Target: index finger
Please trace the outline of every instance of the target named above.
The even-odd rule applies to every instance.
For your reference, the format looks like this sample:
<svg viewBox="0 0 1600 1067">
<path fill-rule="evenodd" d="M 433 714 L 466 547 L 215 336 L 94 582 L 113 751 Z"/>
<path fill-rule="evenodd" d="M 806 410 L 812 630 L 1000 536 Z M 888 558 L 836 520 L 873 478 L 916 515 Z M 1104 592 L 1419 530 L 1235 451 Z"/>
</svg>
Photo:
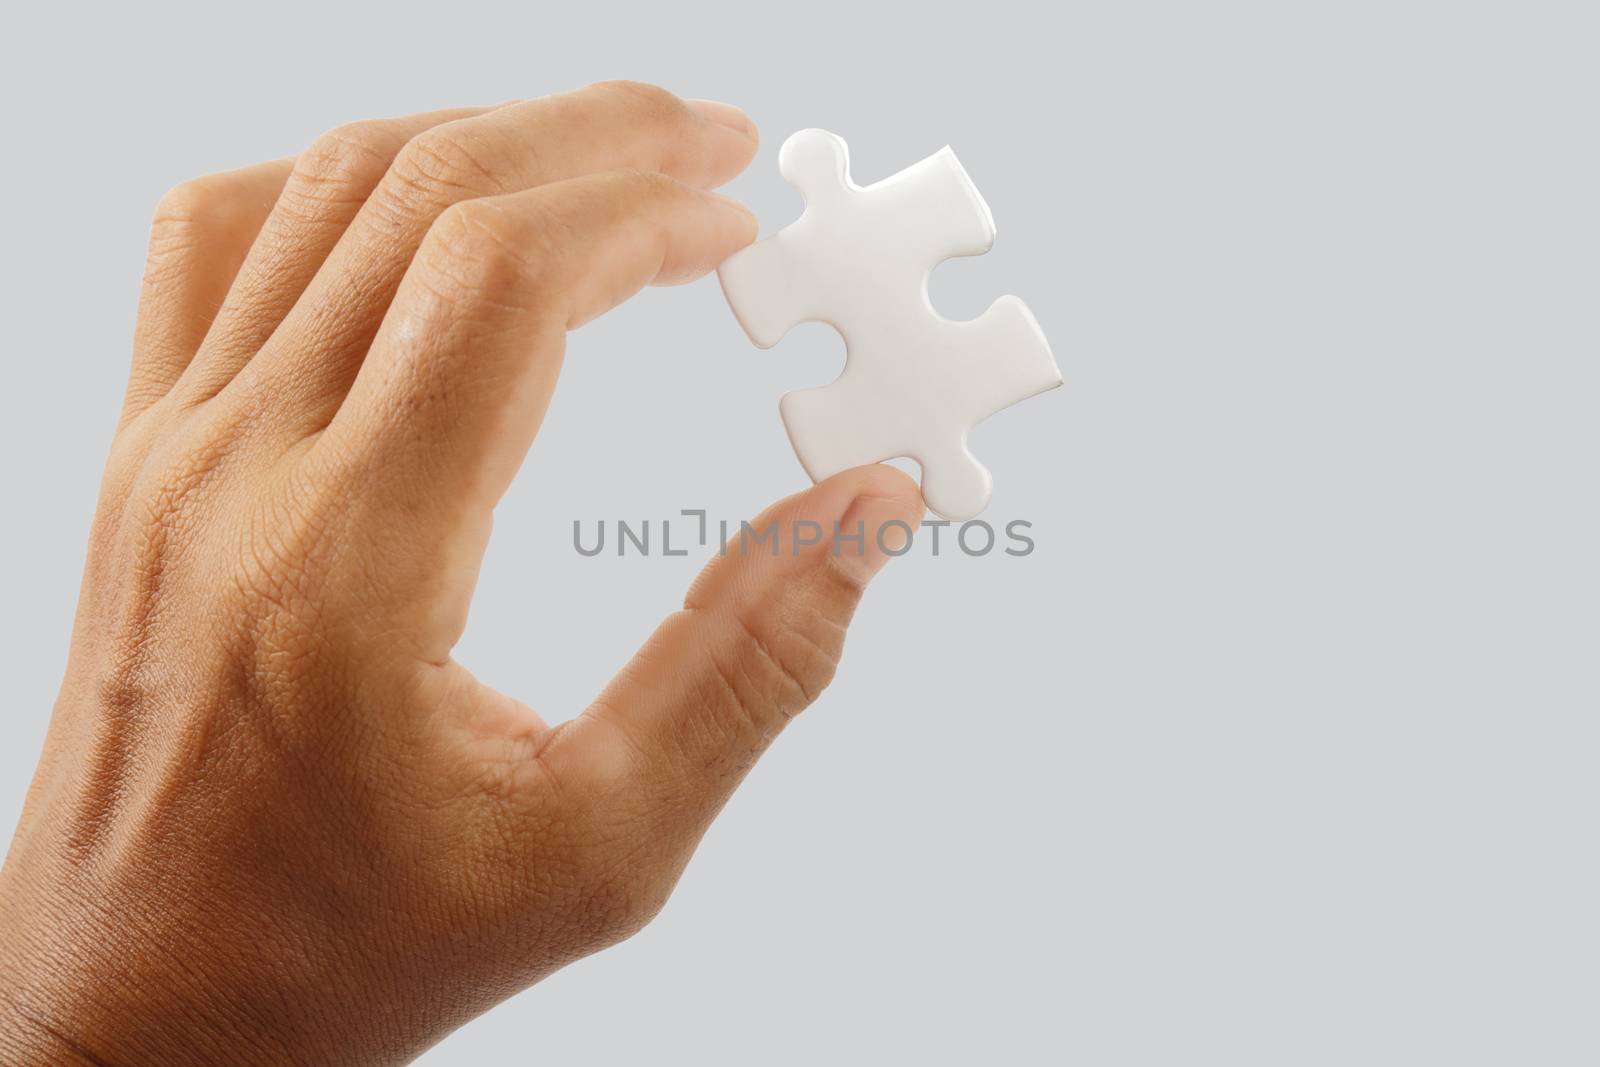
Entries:
<svg viewBox="0 0 1600 1067">
<path fill-rule="evenodd" d="M 399 588 L 421 593 L 436 577 L 403 574 L 410 564 L 434 570 L 438 560 L 453 556 L 462 529 L 483 526 L 532 442 L 556 382 L 568 329 L 605 311 L 649 283 L 679 283 L 704 274 L 756 236 L 756 219 L 739 203 L 653 172 L 623 171 L 581 177 L 514 194 L 466 201 L 446 210 L 419 252 L 342 407 L 314 448 L 340 464 L 359 466 L 363 513 L 377 510 L 376 523 L 408 531 L 405 557 L 388 570 Z M 433 647 L 443 659 L 454 635 Z M 463 604 L 441 614 L 456 619 L 466 610 Z"/>
</svg>

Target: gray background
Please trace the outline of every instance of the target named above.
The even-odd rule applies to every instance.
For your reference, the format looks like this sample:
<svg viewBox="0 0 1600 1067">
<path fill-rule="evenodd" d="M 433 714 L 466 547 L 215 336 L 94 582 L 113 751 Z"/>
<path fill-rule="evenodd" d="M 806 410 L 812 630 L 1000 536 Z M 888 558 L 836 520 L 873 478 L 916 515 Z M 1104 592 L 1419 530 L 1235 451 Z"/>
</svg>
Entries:
<svg viewBox="0 0 1600 1067">
<path fill-rule="evenodd" d="M 1001 236 L 992 255 L 941 267 L 931 288 L 946 315 L 970 318 L 1005 291 L 1028 299 L 1054 343 L 1068 386 L 992 419 L 972 442 L 998 480 L 990 518 L 1033 520 L 1039 549 L 1027 559 L 913 555 L 889 568 L 864 604 L 835 688 L 784 737 L 717 823 L 662 918 L 631 943 L 573 966 L 444 1041 L 425 1064 L 540 1063 L 1593 1064 L 1600 1061 L 1597 817 L 1597 275 L 1596 26 L 1577 3 L 1095 4 L 869 10 L 869 5 L 474 5 L 99 12 L 37 4 L 7 16 L 4 300 L 9 337 L 0 439 L 6 458 L 4 647 L 13 669 L 0 730 L 0 822 L 14 822 L 59 682 L 87 524 L 125 370 L 146 221 L 159 193 L 186 176 L 292 153 L 327 126 L 361 117 L 527 96 L 621 75 L 742 104 L 767 134 L 755 166 L 732 186 L 775 229 L 799 209 L 774 167 L 782 137 L 812 124 L 844 134 L 865 182 L 951 142 L 995 210 Z M 650 293 L 577 334 L 549 423 L 502 510 L 461 659 L 556 719 L 578 710 L 678 599 L 701 560 L 577 558 L 570 520 L 656 516 L 697 505 L 735 521 L 804 483 L 775 413 L 782 390 L 827 381 L 843 361 L 837 336 L 809 325 L 766 354 L 746 344 L 712 281 Z"/>
</svg>

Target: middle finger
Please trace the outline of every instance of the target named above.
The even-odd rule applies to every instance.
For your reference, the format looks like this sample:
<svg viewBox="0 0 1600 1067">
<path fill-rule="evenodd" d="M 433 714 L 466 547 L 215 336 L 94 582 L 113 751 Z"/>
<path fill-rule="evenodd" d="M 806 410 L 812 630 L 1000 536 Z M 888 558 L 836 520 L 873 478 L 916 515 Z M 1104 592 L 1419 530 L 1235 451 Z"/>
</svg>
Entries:
<svg viewBox="0 0 1600 1067">
<path fill-rule="evenodd" d="M 696 187 L 712 187 L 733 178 L 748 162 L 756 148 L 756 131 L 742 113 L 728 105 L 683 101 L 661 89 L 632 83 L 603 83 L 586 89 L 514 105 L 428 130 L 408 143 L 305 292 L 257 358 L 240 375 L 239 386 L 258 396 L 272 396 L 291 432 L 311 433 L 329 423 L 350 385 L 409 264 L 434 220 L 453 203 L 526 190 L 549 183 L 614 169 L 654 170 Z"/>
</svg>

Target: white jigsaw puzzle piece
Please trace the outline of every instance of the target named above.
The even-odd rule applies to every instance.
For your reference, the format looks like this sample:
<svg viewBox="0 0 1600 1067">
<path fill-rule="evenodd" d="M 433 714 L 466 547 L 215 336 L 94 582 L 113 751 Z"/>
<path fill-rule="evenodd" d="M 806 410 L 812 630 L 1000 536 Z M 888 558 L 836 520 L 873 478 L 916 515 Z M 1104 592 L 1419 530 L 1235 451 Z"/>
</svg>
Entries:
<svg viewBox="0 0 1600 1067">
<path fill-rule="evenodd" d="M 1042 332 L 1022 300 L 1003 296 L 975 321 L 955 322 L 938 316 L 927 297 L 927 276 L 944 259 L 987 252 L 996 231 L 989 209 L 949 147 L 890 177 L 863 189 L 850 181 L 846 143 L 834 134 L 814 129 L 793 134 L 780 149 L 780 172 L 807 200 L 802 217 L 775 235 L 732 255 L 718 270 L 723 289 L 740 323 L 756 345 L 769 349 L 801 321 L 826 321 L 842 334 L 848 353 L 845 370 L 831 385 L 787 394 L 779 405 L 790 439 L 808 475 L 818 481 L 850 467 L 907 455 L 921 464 L 923 497 L 930 508 L 947 519 L 970 519 L 988 506 L 991 477 L 966 448 L 970 428 L 998 410 L 1060 385 L 1062 378 Z"/>
</svg>

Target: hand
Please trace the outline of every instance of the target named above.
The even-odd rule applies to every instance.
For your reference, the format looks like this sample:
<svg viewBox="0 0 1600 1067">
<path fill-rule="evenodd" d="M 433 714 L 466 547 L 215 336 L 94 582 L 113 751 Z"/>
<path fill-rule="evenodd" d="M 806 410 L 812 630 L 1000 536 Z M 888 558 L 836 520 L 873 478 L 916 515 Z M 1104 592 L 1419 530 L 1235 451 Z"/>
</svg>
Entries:
<svg viewBox="0 0 1600 1067">
<path fill-rule="evenodd" d="M 397 1063 L 561 965 L 629 936 L 660 908 L 709 821 L 771 739 L 828 684 L 862 586 L 886 558 L 875 532 L 891 520 L 915 525 L 923 506 L 912 481 L 887 466 L 850 471 L 776 505 L 755 523 L 865 524 L 863 541 L 717 557 L 637 657 L 585 711 L 555 728 L 452 661 L 495 508 L 530 444 L 555 385 L 566 331 L 650 284 L 694 279 L 753 238 L 756 223 L 743 207 L 705 190 L 735 176 L 754 154 L 757 134 L 739 110 L 632 84 L 609 84 L 535 101 L 353 124 L 324 135 L 300 156 L 180 185 L 156 215 L 127 397 L 102 488 L 65 681 L 0 884 L 0 1059 L 9 1064 Z"/>
</svg>

